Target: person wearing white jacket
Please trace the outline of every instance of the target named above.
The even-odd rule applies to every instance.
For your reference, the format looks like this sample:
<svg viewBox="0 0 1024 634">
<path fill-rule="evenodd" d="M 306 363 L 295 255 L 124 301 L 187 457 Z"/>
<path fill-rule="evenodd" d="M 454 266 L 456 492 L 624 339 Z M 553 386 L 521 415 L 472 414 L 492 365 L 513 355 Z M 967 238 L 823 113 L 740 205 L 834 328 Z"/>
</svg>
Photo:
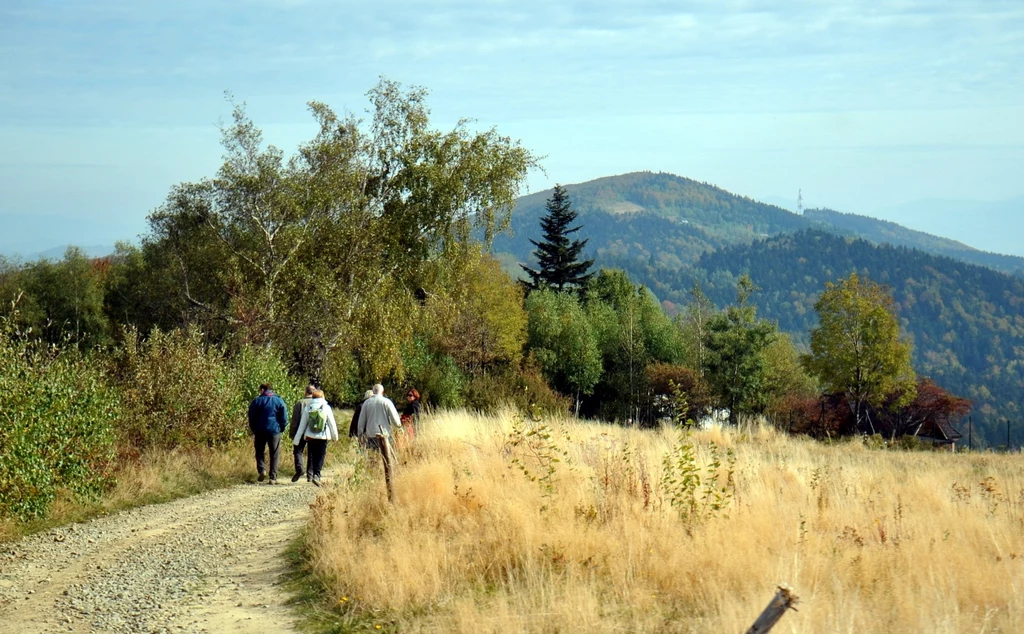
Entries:
<svg viewBox="0 0 1024 634">
<path fill-rule="evenodd" d="M 338 430 L 332 409 L 325 399 L 323 391 L 316 388 L 313 392 L 313 400 L 303 409 L 299 425 L 292 443 L 296 446 L 305 439 L 308 454 L 307 455 L 308 464 L 307 469 L 310 480 L 315 486 L 321 486 L 321 473 L 325 459 L 328 441 L 335 441 L 339 439 Z M 310 424 L 310 413 L 315 410 L 324 417 L 325 423 L 322 430 L 315 431 Z"/>
</svg>

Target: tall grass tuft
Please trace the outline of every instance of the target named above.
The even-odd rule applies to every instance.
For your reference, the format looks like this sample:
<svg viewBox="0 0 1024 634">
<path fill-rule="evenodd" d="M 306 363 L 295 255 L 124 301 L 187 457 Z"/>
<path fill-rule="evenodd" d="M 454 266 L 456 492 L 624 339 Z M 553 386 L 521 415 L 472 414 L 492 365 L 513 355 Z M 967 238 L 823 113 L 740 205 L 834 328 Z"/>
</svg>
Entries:
<svg viewBox="0 0 1024 634">
<path fill-rule="evenodd" d="M 309 538 L 316 574 L 326 581 L 341 621 L 410 632 L 693 631 L 742 631 L 752 623 L 780 583 L 788 583 L 803 600 L 799 612 L 785 616 L 780 632 L 1024 631 L 1024 476 L 1019 456 L 961 455 L 872 451 L 855 442 L 829 446 L 783 436 L 767 428 L 738 433 L 720 429 L 693 432 L 683 453 L 676 430 L 641 430 L 565 420 L 527 423 L 510 414 L 486 418 L 456 411 L 425 418 L 414 446 L 403 453 L 397 479 L 397 504 L 387 504 L 378 457 L 368 456 L 315 510 Z M 702 479 L 687 499 L 705 509 L 699 517 L 680 512 L 668 471 L 681 463 L 693 465 Z"/>
</svg>

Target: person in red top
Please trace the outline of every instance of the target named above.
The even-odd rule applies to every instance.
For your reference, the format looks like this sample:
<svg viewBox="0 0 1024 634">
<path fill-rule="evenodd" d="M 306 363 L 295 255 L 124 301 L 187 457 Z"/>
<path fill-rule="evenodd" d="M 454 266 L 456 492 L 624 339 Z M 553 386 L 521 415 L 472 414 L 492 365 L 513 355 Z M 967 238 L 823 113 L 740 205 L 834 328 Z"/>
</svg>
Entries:
<svg viewBox="0 0 1024 634">
<path fill-rule="evenodd" d="M 415 437 L 415 427 L 419 420 L 421 404 L 421 400 L 420 395 L 416 389 L 410 388 L 406 394 L 406 404 L 402 411 L 401 418 L 402 426 L 409 440 L 412 441 Z"/>
</svg>

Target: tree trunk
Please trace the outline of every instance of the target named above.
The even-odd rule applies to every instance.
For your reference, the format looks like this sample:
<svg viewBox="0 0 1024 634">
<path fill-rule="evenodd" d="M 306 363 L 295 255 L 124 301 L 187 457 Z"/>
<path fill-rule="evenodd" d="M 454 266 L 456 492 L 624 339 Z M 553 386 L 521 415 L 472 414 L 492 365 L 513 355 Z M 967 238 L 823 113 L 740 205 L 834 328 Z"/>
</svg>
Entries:
<svg viewBox="0 0 1024 634">
<path fill-rule="evenodd" d="M 391 447 L 389 437 L 382 434 L 376 435 L 383 461 L 388 499 L 390 503 L 394 504 L 394 476 L 393 472 L 394 462 L 394 454 Z"/>
</svg>

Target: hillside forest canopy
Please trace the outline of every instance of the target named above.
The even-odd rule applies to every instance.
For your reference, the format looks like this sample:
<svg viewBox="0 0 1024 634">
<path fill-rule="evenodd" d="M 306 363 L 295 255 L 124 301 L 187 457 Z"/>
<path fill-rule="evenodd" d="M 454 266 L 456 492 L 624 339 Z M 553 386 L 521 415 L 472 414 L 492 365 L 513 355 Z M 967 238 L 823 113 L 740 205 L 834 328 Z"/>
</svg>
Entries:
<svg viewBox="0 0 1024 634">
<path fill-rule="evenodd" d="M 781 318 L 756 298 L 766 296 L 763 279 L 740 272 L 688 287 L 687 300 L 671 312 L 631 270 L 605 267 L 590 273 L 580 248 L 559 265 L 578 274 L 570 288 L 529 288 L 511 278 L 487 248 L 507 227 L 526 178 L 539 159 L 519 142 L 490 129 L 476 130 L 467 119 L 444 131 L 431 126 L 426 90 L 383 79 L 369 93 L 368 119 L 339 114 L 323 103 L 308 104 L 317 132 L 290 155 L 267 143 L 242 104 L 233 104 L 231 121 L 222 127 L 223 163 L 215 175 L 171 187 L 165 202 L 149 214 L 149 230 L 138 246 L 121 244 L 112 256 L 96 259 L 70 248 L 61 261 L 4 262 L 0 274 L 4 388 L 0 393 L 0 509 L 19 518 L 42 515 L 61 489 L 90 496 L 117 476 L 117 455 L 154 447 L 215 446 L 245 437 L 244 405 L 262 381 L 271 380 L 289 401 L 306 381 L 321 385 L 336 405 L 353 404 L 371 383 L 382 381 L 391 391 L 416 386 L 430 407 L 494 410 L 511 404 L 532 417 L 569 413 L 628 424 L 651 425 L 670 418 L 682 423 L 723 415 L 734 425 L 760 416 L 787 430 L 824 438 L 862 432 L 861 416 L 903 422 L 889 428 L 889 439 L 917 436 L 927 421 L 963 415 L 965 402 L 898 363 L 899 380 L 881 381 L 868 396 L 820 370 L 838 350 L 801 346 L 813 324 L 793 336 L 780 329 Z M 877 287 L 868 308 L 889 323 L 881 338 L 903 359 L 912 346 L 887 290 Z M 851 283 L 847 270 L 838 268 L 818 285 Z M 726 301 L 718 300 L 724 278 L 731 282 Z M 568 209 L 571 192 L 550 206 Z M 143 427 L 138 412 L 162 424 Z"/>
</svg>

